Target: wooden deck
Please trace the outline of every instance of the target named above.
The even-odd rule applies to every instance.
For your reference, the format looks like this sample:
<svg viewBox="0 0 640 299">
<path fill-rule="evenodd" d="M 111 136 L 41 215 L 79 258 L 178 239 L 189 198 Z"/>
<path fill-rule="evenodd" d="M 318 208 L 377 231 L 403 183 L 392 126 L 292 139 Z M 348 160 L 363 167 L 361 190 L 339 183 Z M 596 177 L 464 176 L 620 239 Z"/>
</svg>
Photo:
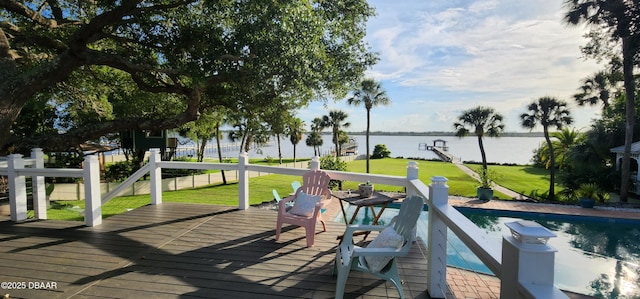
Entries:
<svg viewBox="0 0 640 299">
<path fill-rule="evenodd" d="M 147 206 L 106 219 L 101 226 L 90 228 L 79 222 L 49 220 L 14 223 L 5 216 L 0 216 L 0 282 L 11 284 L 1 285 L 0 295 L 8 294 L 12 298 L 285 298 L 333 298 L 335 286 L 332 268 L 337 236 L 344 232 L 344 224 L 328 221 L 328 231 L 316 234 L 316 247 L 305 248 L 304 229 L 285 226 L 279 242 L 274 241 L 276 211 L 252 207 L 244 211 L 225 206 L 165 203 L 158 206 Z M 551 208 L 547 205 L 518 202 L 492 201 L 480 203 L 471 199 L 449 199 L 456 206 L 469 206 L 503 210 L 517 209 L 523 211 L 640 219 L 640 212 L 580 208 L 564 206 Z M 499 298 L 500 281 L 496 278 L 449 267 L 447 271 L 447 298 Z M 416 242 L 409 255 L 401 259 L 399 265 L 406 298 L 428 298 L 426 291 L 426 250 L 421 242 Z M 346 298 L 397 298 L 397 292 L 392 285 L 360 273 L 352 273 L 348 281 Z M 339 205 L 331 204 L 326 214 L 335 215 L 339 214 Z M 583 295 L 567 293 L 572 298 L 591 298 Z"/>
<path fill-rule="evenodd" d="M 4 283 L 0 295 L 9 294 L 10 298 L 302 298 L 330 298 L 334 296 L 335 278 L 331 275 L 337 235 L 343 232 L 344 224 L 329 221 L 327 232 L 316 235 L 316 247 L 305 248 L 304 229 L 289 226 L 284 228 L 279 242 L 274 241 L 276 211 L 256 208 L 242 211 L 229 207 L 206 205 L 165 203 L 158 206 L 147 206 L 106 219 L 101 226 L 85 228 L 84 223 L 52 220 L 15 223 L 0 217 L 0 281 Z M 426 262 L 423 255 L 425 248 L 417 241 L 410 254 L 399 262 L 406 298 L 426 298 Z M 352 273 L 347 283 L 347 298 L 397 298 L 397 292 L 392 285 L 359 273 Z"/>
</svg>

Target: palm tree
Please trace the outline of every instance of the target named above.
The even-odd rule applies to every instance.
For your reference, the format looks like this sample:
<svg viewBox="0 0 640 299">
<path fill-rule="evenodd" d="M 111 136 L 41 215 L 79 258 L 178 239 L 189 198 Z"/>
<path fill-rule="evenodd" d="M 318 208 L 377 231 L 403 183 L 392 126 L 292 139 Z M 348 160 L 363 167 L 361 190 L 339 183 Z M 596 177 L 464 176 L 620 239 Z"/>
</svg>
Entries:
<svg viewBox="0 0 640 299">
<path fill-rule="evenodd" d="M 573 120 L 567 107 L 567 103 L 552 97 L 542 97 L 528 105 L 529 113 L 525 113 L 521 114 L 521 123 L 524 128 L 534 129 L 539 123 L 543 128 L 543 132 L 549 151 L 549 161 L 550 183 L 548 199 L 553 201 L 554 197 L 555 171 L 555 155 L 553 146 L 550 138 L 549 127 L 554 126 L 558 129 L 561 129 L 565 125 L 571 124 Z"/>
<path fill-rule="evenodd" d="M 219 128 L 227 122 L 226 118 L 227 110 L 223 107 L 219 107 L 216 111 L 216 117 L 215 122 L 216 120 L 215 129 L 215 136 L 219 163 L 223 163 L 222 153 L 221 148 L 221 142 L 222 134 Z M 221 174 L 224 186 L 227 182 L 225 172 L 224 170 L 221 170 Z"/>
<path fill-rule="evenodd" d="M 275 137 L 278 151 L 279 164 L 282 164 L 282 153 L 281 140 L 284 134 L 286 137 L 289 124 L 293 117 L 292 113 L 288 110 L 276 109 L 267 113 L 272 114 L 267 117 L 268 121 L 267 122 L 270 127 L 270 133 Z"/>
<path fill-rule="evenodd" d="M 344 111 L 338 110 L 331 110 L 328 115 L 324 115 L 322 118 L 322 127 L 327 128 L 331 128 L 333 136 L 333 142 L 336 148 L 336 157 L 338 157 L 341 153 L 340 138 L 339 140 L 341 128 L 347 128 L 350 126 L 350 122 L 345 122 L 348 116 Z"/>
<path fill-rule="evenodd" d="M 367 112 L 366 137 L 366 172 L 369 173 L 370 147 L 369 139 L 370 135 L 370 110 L 374 107 L 381 105 L 387 106 L 391 102 L 386 93 L 382 88 L 380 83 L 375 82 L 373 79 L 364 79 L 360 85 L 360 89 L 356 90 L 351 98 L 347 100 L 348 104 L 356 106 L 364 105 Z"/>
<path fill-rule="evenodd" d="M 633 69 L 635 64 L 634 58 L 640 51 L 640 35 L 637 15 L 640 15 L 639 8 L 636 1 L 614 0 L 603 1 L 599 0 L 565 0 L 565 6 L 568 10 L 565 16 L 565 21 L 569 24 L 576 25 L 585 23 L 594 27 L 591 32 L 592 40 L 591 55 L 601 57 L 612 53 L 601 53 L 608 45 L 601 45 L 607 42 L 620 45 L 622 54 L 622 65 L 626 105 L 626 122 L 624 151 L 621 168 L 621 177 L 620 198 L 621 202 L 627 202 L 630 178 L 630 161 L 631 145 L 633 141 L 633 129 L 635 124 L 634 107 L 635 86 Z"/>
<path fill-rule="evenodd" d="M 296 163 L 296 148 L 298 143 L 302 140 L 303 134 L 305 130 L 305 123 L 301 119 L 296 117 L 292 119 L 288 124 L 287 128 L 286 133 L 289 137 L 290 140 L 293 145 L 293 162 Z"/>
<path fill-rule="evenodd" d="M 566 128 L 562 128 L 560 132 L 551 132 L 550 137 L 555 139 L 552 143 L 556 164 L 558 169 L 562 169 L 564 167 L 569 154 L 570 149 L 582 139 L 584 135 L 578 131 L 580 130 Z M 548 145 L 544 145 L 540 150 L 541 161 L 548 170 L 551 165 L 550 154 L 550 149 Z"/>
<path fill-rule="evenodd" d="M 483 136 L 498 137 L 503 131 L 505 126 L 503 122 L 504 117 L 500 114 L 495 112 L 494 108 L 479 106 L 478 107 L 464 111 L 462 113 L 459 117 L 459 122 L 454 123 L 454 127 L 456 131 L 456 136 L 461 137 L 467 136 L 472 131 L 477 137 L 482 159 L 482 164 L 485 172 L 487 169 L 487 164 L 483 141 Z"/>
<path fill-rule="evenodd" d="M 619 87 L 617 84 L 621 76 L 618 71 L 612 70 L 608 72 L 604 71 L 600 71 L 596 73 L 591 77 L 584 79 L 579 93 L 575 94 L 574 97 L 578 105 L 582 106 L 587 104 L 593 106 L 602 103 L 603 109 L 609 107 L 611 99 L 615 98 L 619 93 Z"/>
<path fill-rule="evenodd" d="M 307 136 L 306 143 L 307 146 L 312 146 L 314 149 L 314 155 L 319 157 L 320 153 L 320 149 L 319 147 L 323 145 L 323 140 L 321 134 L 320 134 L 323 129 L 323 125 L 322 118 L 317 117 L 313 119 L 311 126 L 310 124 L 311 129 L 311 133 Z"/>
</svg>

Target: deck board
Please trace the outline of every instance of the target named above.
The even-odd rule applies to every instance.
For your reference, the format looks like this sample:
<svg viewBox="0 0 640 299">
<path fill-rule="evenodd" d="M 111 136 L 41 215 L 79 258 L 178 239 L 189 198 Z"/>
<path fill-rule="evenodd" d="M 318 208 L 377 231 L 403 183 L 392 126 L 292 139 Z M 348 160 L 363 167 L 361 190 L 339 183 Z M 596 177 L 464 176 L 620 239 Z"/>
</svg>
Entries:
<svg viewBox="0 0 640 299">
<path fill-rule="evenodd" d="M 57 290 L 1 290 L 14 298 L 302 298 L 333 298 L 336 280 L 332 275 L 333 260 L 337 243 L 336 237 L 344 231 L 344 224 L 328 222 L 328 231 L 316 235 L 316 246 L 307 249 L 303 229 L 285 225 L 279 242 L 274 240 L 276 211 L 254 208 L 243 211 L 223 206 L 165 203 L 158 206 L 147 206 L 105 219 L 102 225 L 90 228 L 78 222 L 46 220 L 17 223 L 0 220 L 0 270 L 2 281 L 57 282 Z M 423 257 L 424 246 L 417 242 L 409 256 L 400 262 L 401 276 L 405 275 L 405 297 L 410 298 L 426 298 L 426 263 Z M 347 298 L 397 298 L 397 292 L 392 285 L 360 273 L 352 273 L 347 283 Z"/>
</svg>

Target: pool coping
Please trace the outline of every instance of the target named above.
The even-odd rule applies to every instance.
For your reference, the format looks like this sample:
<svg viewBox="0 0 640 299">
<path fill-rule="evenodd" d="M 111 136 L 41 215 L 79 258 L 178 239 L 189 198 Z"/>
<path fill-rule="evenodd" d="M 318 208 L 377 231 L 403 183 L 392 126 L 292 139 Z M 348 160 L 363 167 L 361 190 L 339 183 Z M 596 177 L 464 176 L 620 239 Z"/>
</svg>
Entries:
<svg viewBox="0 0 640 299">
<path fill-rule="evenodd" d="M 495 200 L 483 201 L 473 198 L 454 196 L 449 196 L 449 204 L 459 211 L 484 211 L 491 214 L 502 216 L 531 217 L 540 217 L 555 220 L 562 220 L 585 221 L 607 223 L 615 223 L 640 225 L 640 209 L 636 208 L 630 208 L 606 206 L 597 206 L 593 208 L 583 208 L 576 205 L 545 203 L 538 203 L 529 201 L 513 200 Z M 388 208 L 399 208 L 401 202 L 393 202 L 388 205 Z M 428 206 L 425 203 L 424 211 L 428 210 Z"/>
<path fill-rule="evenodd" d="M 473 210 L 481 210 L 497 214 L 525 216 L 528 215 L 561 220 L 565 219 L 576 220 L 584 220 L 597 222 L 616 223 L 640 224 L 640 209 L 608 207 L 583 208 L 578 206 L 544 203 L 537 203 L 522 201 L 494 200 L 486 201 L 480 201 L 475 198 L 450 197 L 449 203 L 461 212 L 466 209 Z"/>
</svg>

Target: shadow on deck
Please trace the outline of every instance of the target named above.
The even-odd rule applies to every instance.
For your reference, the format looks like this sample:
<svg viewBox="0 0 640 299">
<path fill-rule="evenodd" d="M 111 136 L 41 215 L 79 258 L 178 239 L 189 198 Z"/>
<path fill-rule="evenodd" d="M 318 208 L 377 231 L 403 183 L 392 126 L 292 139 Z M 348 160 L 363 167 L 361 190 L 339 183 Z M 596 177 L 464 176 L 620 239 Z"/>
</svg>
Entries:
<svg viewBox="0 0 640 299">
<path fill-rule="evenodd" d="M 85 227 L 83 223 L 51 220 L 16 223 L 6 220 L 0 222 L 0 271 L 3 282 L 16 282 L 11 290 L 3 285 L 2 294 L 9 294 L 11 298 L 267 298 L 330 298 L 334 297 L 335 279 L 332 275 L 333 260 L 337 243 L 336 236 L 344 232 L 344 224 L 329 221 L 327 232 L 317 234 L 314 248 L 305 248 L 304 229 L 285 226 L 279 242 L 274 241 L 276 217 L 276 211 L 253 208 L 243 211 L 223 206 L 165 203 L 158 206 L 147 206 L 106 219 L 100 227 Z M 400 274 L 404 281 L 406 298 L 426 298 L 426 265 L 424 244 L 417 242 L 409 255 L 400 261 Z M 347 284 L 347 298 L 397 298 L 397 292 L 393 286 L 370 276 L 352 272 Z"/>
</svg>

